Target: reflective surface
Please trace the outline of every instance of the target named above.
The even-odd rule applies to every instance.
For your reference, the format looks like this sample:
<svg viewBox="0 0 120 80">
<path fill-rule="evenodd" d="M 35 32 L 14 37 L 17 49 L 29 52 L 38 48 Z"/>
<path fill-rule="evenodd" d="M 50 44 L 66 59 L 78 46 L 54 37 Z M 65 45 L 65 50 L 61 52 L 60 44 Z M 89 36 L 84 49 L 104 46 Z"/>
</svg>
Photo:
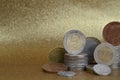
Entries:
<svg viewBox="0 0 120 80">
<path fill-rule="evenodd" d="M 96 37 L 101 40 L 103 41 L 102 35 L 102 31 L 105 25 L 110 22 L 113 21 L 120 21 L 120 1 L 118 0 L 0 0 L 0 63 L 1 65 L 12 64 L 37 64 L 44 63 L 44 57 L 46 61 L 47 59 L 48 61 L 48 55 L 51 50 L 56 47 L 63 47 L 63 40 L 64 34 L 68 31 L 72 29 L 76 29 L 81 31 L 87 36 L 91 36 Z"/>
<path fill-rule="evenodd" d="M 11 65 L 2 67 L 0 65 L 0 80 L 118 80 L 120 79 L 119 74 L 120 74 L 120 70 L 115 70 L 108 76 L 101 76 L 93 74 L 88 72 L 82 71 L 77 72 L 76 76 L 72 77 L 62 77 L 57 75 L 57 72 L 56 74 L 52 74 L 48 73 L 42 71 L 41 66 L 42 65 L 22 65 L 10 66 Z"/>
<path fill-rule="evenodd" d="M 63 47 L 63 40 L 64 34 L 68 31 L 72 29 L 76 29 L 81 31 L 87 36 L 91 36 L 96 37 L 101 40 L 103 41 L 102 35 L 102 31 L 105 25 L 110 22 L 113 21 L 120 21 L 120 1 L 118 0 L 0 0 L 0 80 L 53 80 L 66 80 L 70 78 L 60 77 L 55 74 L 51 74 L 42 72 L 41 67 L 41 64 L 43 64 L 48 61 L 48 55 L 50 51 L 54 48 L 59 47 Z M 119 77 L 120 71 L 115 71 L 115 74 L 114 74 L 110 76 L 100 76 L 92 75 L 88 73 L 84 72 L 79 72 L 77 76 L 71 79 L 77 80 L 80 79 L 90 80 L 88 79 L 95 80 L 119 80 Z M 40 64 L 40 65 L 34 66 L 36 64 Z M 29 64 L 26 66 L 24 65 Z"/>
</svg>

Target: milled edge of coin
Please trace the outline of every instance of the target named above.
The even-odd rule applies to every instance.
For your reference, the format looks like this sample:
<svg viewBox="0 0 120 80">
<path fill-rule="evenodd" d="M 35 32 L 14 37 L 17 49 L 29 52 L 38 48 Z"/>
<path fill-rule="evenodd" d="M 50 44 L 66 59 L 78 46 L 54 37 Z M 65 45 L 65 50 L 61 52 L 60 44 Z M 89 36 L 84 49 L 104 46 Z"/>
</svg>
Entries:
<svg viewBox="0 0 120 80">
<path fill-rule="evenodd" d="M 97 64 L 93 66 L 93 69 L 95 73 L 99 75 L 103 75 L 103 76 L 111 74 L 111 69 L 108 65 L 102 64 Z M 105 70 L 106 70 L 106 71 L 105 72 Z"/>
<path fill-rule="evenodd" d="M 64 37 L 64 44 L 63 44 L 65 49 L 69 54 L 76 55 L 82 52 L 82 50 L 83 50 L 86 43 L 86 39 L 85 36 L 81 31 L 77 30 L 71 30 L 67 32 Z M 67 45 L 67 41 L 70 35 L 74 33 L 76 33 L 81 36 L 82 41 L 82 45 L 80 46 L 83 46 L 79 49 L 74 51 L 68 48 Z"/>
<path fill-rule="evenodd" d="M 59 76 L 71 77 L 76 75 L 76 73 L 72 71 L 61 71 L 57 73 Z"/>
<path fill-rule="evenodd" d="M 107 42 L 105 42 L 100 44 L 96 47 L 96 48 L 94 52 L 94 58 L 96 62 L 101 64 L 112 65 L 114 62 L 116 58 L 116 51 L 114 47 L 115 46 L 113 46 Z M 98 50 L 105 47 L 108 47 L 112 50 L 113 56 L 112 60 L 107 63 L 103 62 L 100 60 L 99 60 L 98 55 L 98 53 L 99 55 Z"/>
</svg>

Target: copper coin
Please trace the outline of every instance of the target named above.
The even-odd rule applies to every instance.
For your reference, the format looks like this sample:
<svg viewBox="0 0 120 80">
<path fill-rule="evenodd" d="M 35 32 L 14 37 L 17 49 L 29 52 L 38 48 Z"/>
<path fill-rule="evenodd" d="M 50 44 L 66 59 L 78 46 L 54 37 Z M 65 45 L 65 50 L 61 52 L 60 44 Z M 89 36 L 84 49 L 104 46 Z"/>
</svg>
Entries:
<svg viewBox="0 0 120 80">
<path fill-rule="evenodd" d="M 105 40 L 106 41 L 110 43 L 115 46 L 120 45 L 120 22 L 111 22 L 109 23 L 104 27 L 103 32 L 103 37 Z"/>
<path fill-rule="evenodd" d="M 49 64 L 44 64 L 42 67 L 42 69 L 46 71 L 47 72 L 53 72 L 66 71 L 67 70 L 67 66 L 61 63 L 47 63 Z"/>
</svg>

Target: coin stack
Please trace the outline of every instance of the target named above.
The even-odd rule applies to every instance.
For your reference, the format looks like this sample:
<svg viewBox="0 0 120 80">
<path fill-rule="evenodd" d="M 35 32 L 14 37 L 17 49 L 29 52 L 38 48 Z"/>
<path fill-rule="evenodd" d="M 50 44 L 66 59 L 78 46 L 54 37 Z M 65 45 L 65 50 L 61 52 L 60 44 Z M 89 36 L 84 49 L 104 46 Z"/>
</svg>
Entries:
<svg viewBox="0 0 120 80">
<path fill-rule="evenodd" d="M 116 68 L 116 69 L 120 68 L 120 46 L 117 46 L 116 48 L 116 52 L 117 56 L 116 54 L 116 59 L 112 65 L 112 68 Z"/>
<path fill-rule="evenodd" d="M 64 63 L 68 66 L 69 70 L 74 70 L 72 71 L 80 70 L 84 70 L 87 65 L 88 65 L 88 59 L 87 54 L 83 53 L 84 54 L 73 55 L 69 54 L 65 54 L 64 59 Z"/>
</svg>

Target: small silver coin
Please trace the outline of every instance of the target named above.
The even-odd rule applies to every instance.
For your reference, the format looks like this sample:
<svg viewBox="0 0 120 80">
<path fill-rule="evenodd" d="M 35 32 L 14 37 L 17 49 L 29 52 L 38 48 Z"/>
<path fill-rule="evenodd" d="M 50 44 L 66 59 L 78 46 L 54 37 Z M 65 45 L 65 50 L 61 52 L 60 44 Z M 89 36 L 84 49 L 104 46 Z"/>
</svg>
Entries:
<svg viewBox="0 0 120 80">
<path fill-rule="evenodd" d="M 76 75 L 76 73 L 72 71 L 62 71 L 58 72 L 59 77 L 60 76 L 71 77 Z"/>
<path fill-rule="evenodd" d="M 93 66 L 93 69 L 96 74 L 101 75 L 109 75 L 111 73 L 111 69 L 108 65 L 102 64 L 97 64 Z"/>
</svg>

